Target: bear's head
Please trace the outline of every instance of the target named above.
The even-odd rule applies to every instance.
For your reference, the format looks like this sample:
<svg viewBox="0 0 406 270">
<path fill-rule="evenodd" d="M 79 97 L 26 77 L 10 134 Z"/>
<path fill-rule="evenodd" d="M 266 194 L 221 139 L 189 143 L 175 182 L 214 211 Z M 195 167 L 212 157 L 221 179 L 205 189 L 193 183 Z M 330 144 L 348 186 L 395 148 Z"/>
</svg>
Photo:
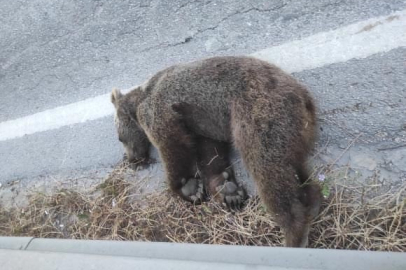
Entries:
<svg viewBox="0 0 406 270">
<path fill-rule="evenodd" d="M 148 158 L 150 143 L 145 133 L 138 123 L 136 113 L 136 104 L 132 104 L 131 100 L 128 95 L 123 95 L 118 89 L 114 89 L 111 94 L 111 102 L 113 103 L 116 110 L 115 115 L 115 124 L 117 131 L 119 140 L 123 145 L 125 149 L 127 158 L 130 163 L 135 163 L 140 164 L 146 162 Z"/>
</svg>

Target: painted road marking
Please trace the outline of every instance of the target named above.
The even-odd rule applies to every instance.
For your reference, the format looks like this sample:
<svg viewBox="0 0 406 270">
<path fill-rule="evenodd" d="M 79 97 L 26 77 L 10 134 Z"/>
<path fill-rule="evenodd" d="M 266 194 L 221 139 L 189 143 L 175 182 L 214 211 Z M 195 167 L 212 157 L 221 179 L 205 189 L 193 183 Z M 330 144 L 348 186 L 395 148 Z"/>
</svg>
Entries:
<svg viewBox="0 0 406 270">
<path fill-rule="evenodd" d="M 406 9 L 389 15 L 370 19 L 334 30 L 313 35 L 308 37 L 256 52 L 251 55 L 273 63 L 290 72 L 297 72 L 320 67 L 335 63 L 345 62 L 351 59 L 361 59 L 379 53 L 384 53 L 400 47 L 406 47 Z M 67 105 L 44 111 L 20 118 L 0 123 L 0 141 L 8 140 L 39 132 L 56 129 L 69 125 L 80 123 L 112 115 L 114 111 L 108 93 Z"/>
<path fill-rule="evenodd" d="M 406 9 L 383 17 L 370 19 L 362 22 L 357 23 L 332 31 L 320 33 L 309 37 L 266 49 L 252 54 L 254 56 L 273 63 L 285 70 L 292 73 L 316 68 L 336 63 L 345 62 L 352 59 L 362 59 L 378 53 L 384 53 L 400 47 L 406 47 Z"/>
</svg>

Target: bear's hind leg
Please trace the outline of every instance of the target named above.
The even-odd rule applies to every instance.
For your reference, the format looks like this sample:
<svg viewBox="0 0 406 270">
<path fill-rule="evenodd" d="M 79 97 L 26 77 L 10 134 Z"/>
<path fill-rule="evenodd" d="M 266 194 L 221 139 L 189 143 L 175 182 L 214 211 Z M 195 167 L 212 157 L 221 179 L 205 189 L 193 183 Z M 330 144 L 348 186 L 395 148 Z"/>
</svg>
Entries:
<svg viewBox="0 0 406 270">
<path fill-rule="evenodd" d="M 300 195 L 299 200 L 307 207 L 308 211 L 309 222 L 311 222 L 319 213 L 320 208 L 323 198 L 321 190 L 321 186 L 316 182 L 310 178 L 308 170 L 306 165 L 302 164 L 297 170 L 297 174 L 301 183 L 301 187 L 300 191 L 301 197 Z"/>
<path fill-rule="evenodd" d="M 196 139 L 197 145 L 198 165 L 206 190 L 217 202 L 226 204 L 230 209 L 239 209 L 247 197 L 246 192 L 243 187 L 238 184 L 235 178 L 234 172 L 229 160 L 229 152 L 230 144 L 225 142 L 218 141 L 203 137 L 199 137 Z"/>
<path fill-rule="evenodd" d="M 284 105 L 276 102 L 270 106 L 268 99 L 258 99 L 248 102 L 243 99 L 234 103 L 232 115 L 232 133 L 235 146 L 239 151 L 246 167 L 256 184 L 261 200 L 272 214 L 285 235 L 285 247 L 306 247 L 310 223 L 308 207 L 302 201 L 303 197 L 302 182 L 297 178 L 298 171 L 294 164 L 301 164 L 305 156 L 299 151 L 302 144 L 300 134 L 293 125 L 296 115 L 289 116 L 292 112 L 285 110 Z M 268 112 L 270 107 L 275 111 Z M 247 113 L 254 111 L 258 114 Z"/>
</svg>

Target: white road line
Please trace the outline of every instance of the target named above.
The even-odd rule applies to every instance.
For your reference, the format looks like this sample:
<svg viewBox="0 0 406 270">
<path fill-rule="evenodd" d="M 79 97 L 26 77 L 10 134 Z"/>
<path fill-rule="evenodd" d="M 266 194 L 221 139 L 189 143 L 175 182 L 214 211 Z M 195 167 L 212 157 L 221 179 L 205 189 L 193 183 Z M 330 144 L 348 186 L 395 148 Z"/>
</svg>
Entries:
<svg viewBox="0 0 406 270">
<path fill-rule="evenodd" d="M 389 15 L 370 19 L 337 29 L 332 31 L 316 34 L 312 36 L 256 52 L 251 55 L 273 63 L 290 72 L 298 72 L 335 63 L 343 62 L 353 59 L 365 58 L 377 53 L 384 53 L 396 48 L 406 47 L 406 9 Z M 0 123 L 0 141 L 8 140 L 39 132 L 56 129 L 65 126 L 105 117 L 113 113 L 113 107 L 110 101 L 109 94 L 107 94 L 48 110 L 17 119 Z"/>
<path fill-rule="evenodd" d="M 406 9 L 387 16 L 375 18 L 360 22 L 332 31 L 320 33 L 309 37 L 266 49 L 251 55 L 276 64 L 288 72 L 299 72 L 305 70 L 312 69 L 335 63 L 345 62 L 351 59 L 358 59 L 365 58 L 374 54 L 387 52 L 393 49 L 406 46 Z"/>
</svg>

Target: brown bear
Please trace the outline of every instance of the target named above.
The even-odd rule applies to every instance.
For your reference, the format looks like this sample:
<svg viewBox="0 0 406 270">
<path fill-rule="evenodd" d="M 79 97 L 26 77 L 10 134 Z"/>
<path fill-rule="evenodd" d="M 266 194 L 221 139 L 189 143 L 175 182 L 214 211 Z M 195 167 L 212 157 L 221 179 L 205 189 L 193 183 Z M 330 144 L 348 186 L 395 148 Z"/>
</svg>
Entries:
<svg viewBox="0 0 406 270">
<path fill-rule="evenodd" d="M 285 246 L 294 247 L 306 247 L 311 220 L 318 214 L 321 198 L 319 185 L 310 181 L 307 165 L 307 159 L 317 136 L 316 109 L 313 99 L 306 88 L 276 66 L 255 58 L 226 56 L 218 57 L 171 66 L 159 72 L 141 86 L 124 95 L 117 90 L 113 90 L 111 99 L 116 109 L 115 121 L 120 141 L 124 144 L 129 159 L 134 160 L 146 158 L 150 142 L 156 147 L 163 163 L 171 190 L 184 199 L 193 202 L 201 202 L 204 198 L 204 186 L 212 195 L 225 201 L 226 205 L 238 207 L 245 198 L 246 194 L 243 188 L 237 185 L 228 158 L 228 152 L 231 144 L 240 154 L 245 166 L 255 182 L 261 199 L 285 233 Z"/>
</svg>

